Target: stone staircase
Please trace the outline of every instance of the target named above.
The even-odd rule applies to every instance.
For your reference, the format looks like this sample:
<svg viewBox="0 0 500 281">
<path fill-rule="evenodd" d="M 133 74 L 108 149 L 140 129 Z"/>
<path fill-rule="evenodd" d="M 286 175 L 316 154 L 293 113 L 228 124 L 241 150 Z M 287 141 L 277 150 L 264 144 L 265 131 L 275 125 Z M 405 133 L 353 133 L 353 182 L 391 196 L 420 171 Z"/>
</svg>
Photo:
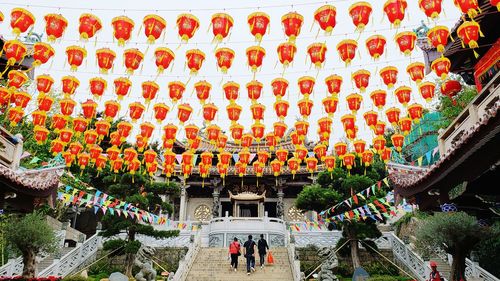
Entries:
<svg viewBox="0 0 500 281">
<path fill-rule="evenodd" d="M 238 270 L 235 272 L 230 269 L 230 262 L 228 259 L 228 248 L 201 248 L 187 276 L 186 281 L 211 281 L 248 280 L 257 280 L 262 281 L 266 280 L 281 281 L 289 281 L 293 280 L 287 250 L 286 248 L 277 248 L 271 249 L 275 262 L 273 265 L 267 265 L 261 270 L 259 266 L 258 255 L 256 258 L 256 271 L 247 277 L 246 268 L 246 259 L 241 256 L 239 258 Z"/>
<path fill-rule="evenodd" d="M 56 254 L 53 254 L 46 257 L 37 264 L 37 272 L 43 272 L 43 271 L 54 263 L 55 257 Z M 65 247 L 58 250 L 61 252 L 57 253 L 58 258 L 59 257 L 65 256 L 68 253 L 74 249 L 74 247 Z"/>
</svg>

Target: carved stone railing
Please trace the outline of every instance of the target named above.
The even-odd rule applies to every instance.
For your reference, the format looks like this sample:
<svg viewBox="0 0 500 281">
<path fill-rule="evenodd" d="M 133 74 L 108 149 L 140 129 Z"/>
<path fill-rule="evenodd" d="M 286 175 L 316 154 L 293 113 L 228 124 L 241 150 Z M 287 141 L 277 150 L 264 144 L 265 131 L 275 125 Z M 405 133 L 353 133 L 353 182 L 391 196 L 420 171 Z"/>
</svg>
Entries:
<svg viewBox="0 0 500 281">
<path fill-rule="evenodd" d="M 293 278 L 294 281 L 300 281 L 304 280 L 303 275 L 300 269 L 300 261 L 297 257 L 295 248 L 295 244 L 291 237 L 290 233 L 288 233 L 287 238 L 287 249 L 288 257 Z"/>
<path fill-rule="evenodd" d="M 469 259 L 466 259 L 466 266 L 465 275 L 467 279 L 474 278 L 478 278 L 485 281 L 500 281 L 500 279 L 495 277 L 484 269 L 480 267 L 477 263 L 474 262 Z"/>
<path fill-rule="evenodd" d="M 195 232 L 197 233 L 193 236 L 193 240 L 192 242 L 189 246 L 188 250 L 186 254 L 180 262 L 177 270 L 173 278 L 174 281 L 184 281 L 186 278 L 192 266 L 201 247 L 201 232 Z"/>
<path fill-rule="evenodd" d="M 59 259 L 55 259 L 53 263 L 37 275 L 40 277 L 55 276 L 59 276 L 64 277 L 74 272 L 79 269 L 87 263 L 96 256 L 98 248 L 101 246 L 101 237 L 97 234 L 95 234 L 80 245 L 79 245 L 65 255 Z"/>
<path fill-rule="evenodd" d="M 407 267 L 419 281 L 426 281 L 428 276 L 429 276 L 430 270 L 429 264 L 427 263 L 419 256 L 407 245 L 395 235 L 391 232 L 387 232 L 383 234 L 388 240 L 392 246 L 393 254 L 395 259 Z"/>
<path fill-rule="evenodd" d="M 1 267 L 0 268 L 0 277 L 4 276 L 18 276 L 22 274 L 23 267 L 24 265 L 22 256 L 19 257 L 15 259 L 10 259 L 6 264 Z"/>
</svg>

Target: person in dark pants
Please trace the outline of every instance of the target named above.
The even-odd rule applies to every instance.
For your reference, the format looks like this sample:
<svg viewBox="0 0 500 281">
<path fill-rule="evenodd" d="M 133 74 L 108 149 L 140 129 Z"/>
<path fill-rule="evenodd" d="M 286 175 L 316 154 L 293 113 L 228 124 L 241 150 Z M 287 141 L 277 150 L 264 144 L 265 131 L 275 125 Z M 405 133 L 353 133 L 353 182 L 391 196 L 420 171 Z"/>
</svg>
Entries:
<svg viewBox="0 0 500 281">
<path fill-rule="evenodd" d="M 260 259 L 260 265 L 261 269 L 263 269 L 265 261 L 265 257 L 267 253 L 267 250 L 269 250 L 269 247 L 267 241 L 264 239 L 264 235 L 262 233 L 260 236 L 260 239 L 257 244 L 258 251 Z"/>
<path fill-rule="evenodd" d="M 256 244 L 252 239 L 252 235 L 248 235 L 248 239 L 244 244 L 243 246 L 244 250 L 244 257 L 246 258 L 247 264 L 247 275 L 250 275 L 250 272 L 254 272 L 255 270 L 255 260 Z"/>
<path fill-rule="evenodd" d="M 230 245 L 229 248 L 229 252 L 231 260 L 231 267 L 236 273 L 237 269 L 238 263 L 238 258 L 240 255 L 240 243 L 239 243 L 237 238 L 235 237 L 233 241 Z"/>
</svg>

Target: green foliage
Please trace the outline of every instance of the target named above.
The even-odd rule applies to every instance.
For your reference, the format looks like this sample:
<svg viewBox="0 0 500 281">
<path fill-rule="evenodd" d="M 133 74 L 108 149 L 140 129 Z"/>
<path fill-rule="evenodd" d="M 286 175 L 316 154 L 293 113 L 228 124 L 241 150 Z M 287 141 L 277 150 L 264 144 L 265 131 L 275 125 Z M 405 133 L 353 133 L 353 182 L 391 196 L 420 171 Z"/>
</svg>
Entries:
<svg viewBox="0 0 500 281">
<path fill-rule="evenodd" d="M 296 204 L 297 208 L 304 210 L 311 210 L 320 211 L 334 204 L 341 199 L 341 195 L 337 191 L 330 189 L 321 187 L 321 185 L 313 185 L 307 186 L 301 191 L 296 200 Z"/>
<path fill-rule="evenodd" d="M 86 278 L 80 275 L 71 275 L 73 276 L 68 276 L 63 278 L 61 281 L 88 281 L 88 278 Z"/>
<path fill-rule="evenodd" d="M 123 252 L 123 250 L 118 250 L 124 248 L 126 244 L 126 241 L 121 239 L 110 239 L 112 240 L 108 240 L 103 243 L 103 250 L 108 251 L 115 251 L 115 250 L 117 251 L 113 253 L 112 256 L 121 255 Z"/>
<path fill-rule="evenodd" d="M 334 274 L 342 276 L 352 276 L 354 272 L 353 271 L 352 266 L 344 262 L 339 262 L 339 265 L 335 268 L 334 269 Z"/>
<path fill-rule="evenodd" d="M 449 98 L 440 94 L 439 101 L 440 99 L 440 105 L 438 109 L 441 113 L 443 117 L 443 121 L 438 124 L 438 128 L 447 128 L 460 113 L 470 102 L 473 99 L 478 95 L 477 90 L 475 86 L 469 86 L 462 83 L 463 87 L 462 91 L 455 96 L 455 103 Z M 441 87 L 439 82 L 436 88 Z"/>
<path fill-rule="evenodd" d="M 428 217 L 429 216 L 427 213 L 423 212 L 417 210 L 417 211 L 405 213 L 402 217 L 392 224 L 395 229 L 396 236 L 397 235 L 399 235 L 399 233 L 402 227 L 410 222 L 413 217 L 420 219 L 424 219 Z"/>
<path fill-rule="evenodd" d="M 391 264 L 387 263 L 384 263 L 377 261 L 369 263 L 369 264 L 364 266 L 365 270 L 372 276 L 382 275 L 393 276 L 397 276 L 399 273 L 399 269 L 395 266 Z"/>
<path fill-rule="evenodd" d="M 500 255 L 497 253 L 500 253 L 500 222 L 498 222 L 491 227 L 492 234 L 490 239 L 486 239 L 478 244 L 474 250 L 478 258 L 479 263 L 482 267 L 495 276 L 500 277 L 500 267 L 498 266 L 500 263 Z"/>
<path fill-rule="evenodd" d="M 125 246 L 125 253 L 127 253 L 136 254 L 139 250 L 141 246 L 142 245 L 140 241 L 134 240 L 136 241 L 129 241 Z"/>
<path fill-rule="evenodd" d="M 28 214 L 21 218 L 12 218 L 5 226 L 5 239 L 10 242 L 10 244 L 16 247 L 23 255 L 29 251 L 36 253 L 43 252 L 52 253 L 56 251 L 57 247 L 57 240 L 54 232 L 47 223 L 44 216 L 40 213 L 36 211 Z"/>
<path fill-rule="evenodd" d="M 411 280 L 409 279 L 399 279 L 399 278 L 392 275 L 375 275 L 367 279 L 367 281 L 392 281 L 407 280 Z"/>
</svg>

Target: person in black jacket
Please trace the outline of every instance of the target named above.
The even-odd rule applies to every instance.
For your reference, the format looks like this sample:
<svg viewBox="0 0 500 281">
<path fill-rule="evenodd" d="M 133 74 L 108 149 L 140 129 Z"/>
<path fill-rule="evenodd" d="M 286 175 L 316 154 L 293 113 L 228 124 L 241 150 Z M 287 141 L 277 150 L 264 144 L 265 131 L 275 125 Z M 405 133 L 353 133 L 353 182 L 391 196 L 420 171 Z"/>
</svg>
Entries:
<svg viewBox="0 0 500 281">
<path fill-rule="evenodd" d="M 260 239 L 257 246 L 259 254 L 260 260 L 260 264 L 261 270 L 264 266 L 265 258 L 267 251 L 269 248 L 267 241 L 264 239 L 264 235 L 262 233 L 260 236 Z"/>
</svg>

